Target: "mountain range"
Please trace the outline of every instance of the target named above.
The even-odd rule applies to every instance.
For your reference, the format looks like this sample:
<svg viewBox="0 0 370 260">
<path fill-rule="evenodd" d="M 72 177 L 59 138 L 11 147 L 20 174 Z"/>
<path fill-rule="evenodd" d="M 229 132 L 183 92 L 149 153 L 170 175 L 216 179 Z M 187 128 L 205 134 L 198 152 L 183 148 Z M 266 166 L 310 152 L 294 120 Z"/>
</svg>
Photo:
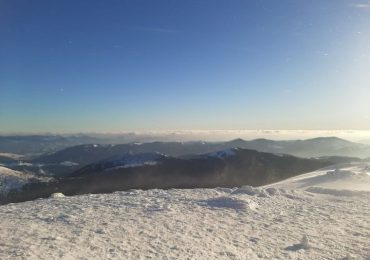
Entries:
<svg viewBox="0 0 370 260">
<path fill-rule="evenodd" d="M 77 135 L 29 135 L 7 136 L 0 136 L 0 153 L 9 153 L 25 155 L 29 158 L 43 157 L 37 160 L 61 161 L 58 159 L 49 157 L 45 159 L 45 154 L 49 155 L 56 152 L 55 157 L 61 156 L 68 157 L 69 152 L 72 157 L 75 152 L 81 154 L 81 159 L 82 163 L 88 163 L 93 161 L 83 157 L 86 152 L 94 154 L 101 159 L 100 153 L 109 153 L 108 156 L 119 153 L 132 151 L 137 152 L 153 152 L 158 151 L 173 156 L 192 154 L 198 154 L 231 148 L 237 148 L 252 149 L 264 152 L 279 153 L 283 153 L 303 157 L 311 157 L 332 155 L 360 157 L 370 157 L 370 144 L 352 142 L 334 137 L 325 137 L 303 140 L 298 140 L 280 141 L 264 139 L 247 140 L 237 139 L 226 142 L 169 142 L 147 141 L 153 139 L 145 136 L 141 138 L 134 134 L 118 135 L 91 135 L 79 134 Z M 91 149 L 93 146 L 95 151 L 82 151 Z M 134 140 L 139 137 L 140 142 Z M 98 144 L 98 147 L 94 147 L 93 144 Z"/>
<path fill-rule="evenodd" d="M 23 181 L 21 189 L 11 190 L 0 198 L 1 203 L 29 200 L 41 197 L 46 197 L 55 192 L 61 192 L 68 195 L 111 192 L 118 190 L 164 188 L 187 188 L 228 187 L 246 185 L 258 186 L 276 182 L 303 173 L 319 169 L 331 165 L 365 160 L 360 158 L 370 157 L 370 146 L 333 137 L 327 137 L 304 140 L 278 141 L 259 139 L 249 141 L 238 139 L 226 142 L 204 142 L 200 141 L 186 142 L 152 142 L 144 143 L 134 142 L 123 144 L 86 144 L 72 145 L 76 142 L 98 141 L 87 136 L 69 137 L 65 139 L 38 136 L 18 139 L 12 139 L 21 152 L 23 142 L 28 143 L 30 147 L 41 138 L 42 142 L 38 144 L 39 149 L 43 142 L 54 145 L 52 149 L 47 144 L 45 152 L 40 155 L 26 156 L 11 154 L 9 149 L 2 148 L 0 155 L 0 166 L 17 172 L 28 176 L 27 182 Z M 59 144 L 61 149 L 57 151 L 53 151 Z M 36 147 L 34 151 L 41 152 Z M 5 184 L 0 182 L 0 186 Z"/>
<path fill-rule="evenodd" d="M 238 148 L 254 150 L 262 152 L 280 154 L 288 154 L 299 157 L 307 157 L 337 156 L 358 157 L 363 158 L 370 157 L 370 145 L 361 144 L 348 141 L 334 137 L 328 137 L 326 138 L 319 138 L 304 140 L 282 141 L 276 141 L 264 139 L 259 139 L 248 141 L 240 139 L 236 139 L 228 142 L 156 142 L 144 143 L 133 143 L 113 145 L 107 145 L 91 144 L 74 146 L 49 154 L 43 155 L 31 161 L 34 163 L 59 164 L 65 162 L 73 162 L 82 166 L 108 158 L 128 153 L 153 153 L 158 152 L 169 156 L 180 157 L 185 157 L 190 155 L 209 153 L 232 148 Z"/>
<path fill-rule="evenodd" d="M 157 153 L 129 153 L 109 158 L 86 165 L 66 175 L 56 176 L 53 181 L 47 181 L 31 182 L 23 186 L 21 190 L 10 191 L 4 196 L 0 197 L 0 203 L 24 201 L 49 196 L 54 193 L 58 192 L 68 195 L 73 195 L 91 193 L 108 193 L 121 190 L 138 189 L 198 188 L 219 187 L 234 187 L 243 185 L 260 186 L 276 182 L 296 175 L 315 170 L 334 164 L 353 161 L 357 159 L 345 157 L 301 158 L 289 155 L 267 153 L 238 148 L 233 148 L 199 155 L 181 157 L 175 157 Z"/>
</svg>

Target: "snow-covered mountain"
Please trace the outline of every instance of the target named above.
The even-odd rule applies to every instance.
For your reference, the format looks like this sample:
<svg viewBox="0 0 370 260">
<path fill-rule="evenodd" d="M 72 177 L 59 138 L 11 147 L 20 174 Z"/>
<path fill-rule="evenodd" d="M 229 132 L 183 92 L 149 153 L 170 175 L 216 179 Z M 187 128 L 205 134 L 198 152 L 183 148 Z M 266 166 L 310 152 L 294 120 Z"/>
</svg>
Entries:
<svg viewBox="0 0 370 260">
<path fill-rule="evenodd" d="M 129 153 L 160 153 L 174 157 L 178 157 L 192 155 L 199 155 L 237 148 L 250 149 L 262 152 L 284 154 L 288 154 L 301 157 L 341 156 L 360 157 L 370 157 L 370 146 L 352 142 L 333 137 L 327 137 L 325 138 L 319 138 L 304 140 L 280 141 L 276 141 L 264 139 L 258 139 L 249 141 L 238 139 L 228 142 L 219 142 L 215 143 L 209 142 L 162 142 L 140 143 L 134 143 L 114 145 L 81 145 L 67 148 L 51 154 L 43 155 L 31 161 L 35 163 L 52 164 L 59 164 L 65 161 L 69 161 L 77 163 L 81 166 L 85 166 L 105 159 Z"/>
<path fill-rule="evenodd" d="M 348 162 L 350 158 L 339 157 L 313 158 L 300 158 L 288 155 L 265 153 L 247 149 L 234 148 L 201 155 L 177 158 L 168 156 L 158 153 L 130 153 L 117 156 L 95 163 L 90 164 L 64 176 L 59 175 L 53 182 L 35 182 L 18 191 L 10 192 L 5 198 L 0 196 L 0 203 L 19 202 L 50 196 L 53 192 L 60 192 L 70 195 L 93 193 L 105 193 L 133 189 L 205 188 L 222 187 L 231 187 L 245 185 L 258 186 L 265 185 L 341 162 Z M 72 169 L 79 166 L 59 166 L 59 167 Z"/>
<path fill-rule="evenodd" d="M 56 195 L 49 199 L 42 199 L 23 203 L 9 204 L 0 207 L 1 230 L 0 235 L 0 258 L 5 260 L 10 259 L 249 259 L 366 259 L 370 258 L 370 193 L 367 189 L 369 169 L 367 164 L 343 164 L 296 177 L 270 186 L 257 188 L 247 186 L 235 188 L 150 190 L 132 190 L 124 192 L 66 197 Z M 363 182 L 365 187 L 351 186 Z"/>
<path fill-rule="evenodd" d="M 118 170 L 124 168 L 129 168 L 147 166 L 152 166 L 157 164 L 169 157 L 158 152 L 156 153 L 141 153 L 137 154 L 133 153 L 127 153 L 123 155 L 112 157 L 89 165 L 78 171 L 83 172 L 87 174 L 97 173 L 95 172 Z"/>
</svg>

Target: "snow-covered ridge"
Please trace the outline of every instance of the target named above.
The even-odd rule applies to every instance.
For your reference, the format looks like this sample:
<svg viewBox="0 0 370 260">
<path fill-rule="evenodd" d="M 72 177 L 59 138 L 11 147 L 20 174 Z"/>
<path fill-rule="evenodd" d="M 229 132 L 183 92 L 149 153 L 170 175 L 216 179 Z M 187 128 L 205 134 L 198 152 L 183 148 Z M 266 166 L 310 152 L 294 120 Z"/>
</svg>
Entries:
<svg viewBox="0 0 370 260">
<path fill-rule="evenodd" d="M 0 166 L 0 194 L 7 194 L 10 190 L 15 189 L 19 189 L 24 185 L 29 182 L 30 178 L 31 179 L 35 177 L 32 175 L 27 174 L 4 167 Z"/>
<path fill-rule="evenodd" d="M 302 190 L 308 189 L 315 190 L 312 188 L 331 189 L 340 190 L 363 191 L 370 191 L 370 163 L 360 162 L 362 163 L 352 163 L 333 166 L 317 171 L 297 176 L 283 181 L 275 184 L 269 185 L 266 187 L 275 187 L 287 189 L 304 189 Z M 316 189 L 317 191 L 320 189 Z"/>
<path fill-rule="evenodd" d="M 24 155 L 17 154 L 11 153 L 6 153 L 0 152 L 0 156 L 6 157 L 10 158 L 14 160 L 22 160 L 24 157 Z"/>
</svg>

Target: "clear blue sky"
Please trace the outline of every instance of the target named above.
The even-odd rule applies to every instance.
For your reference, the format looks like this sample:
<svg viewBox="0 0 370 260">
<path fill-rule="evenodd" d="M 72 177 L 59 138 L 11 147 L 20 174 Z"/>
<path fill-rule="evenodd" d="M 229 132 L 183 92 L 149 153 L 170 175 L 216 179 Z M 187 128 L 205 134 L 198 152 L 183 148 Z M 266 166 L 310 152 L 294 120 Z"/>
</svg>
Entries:
<svg viewBox="0 0 370 260">
<path fill-rule="evenodd" d="M 59 132 L 194 129 L 370 129 L 370 1 L 333 0 L 329 1 L 263 0 L 156 1 L 86 0 L 0 0 L 0 132 Z"/>
</svg>

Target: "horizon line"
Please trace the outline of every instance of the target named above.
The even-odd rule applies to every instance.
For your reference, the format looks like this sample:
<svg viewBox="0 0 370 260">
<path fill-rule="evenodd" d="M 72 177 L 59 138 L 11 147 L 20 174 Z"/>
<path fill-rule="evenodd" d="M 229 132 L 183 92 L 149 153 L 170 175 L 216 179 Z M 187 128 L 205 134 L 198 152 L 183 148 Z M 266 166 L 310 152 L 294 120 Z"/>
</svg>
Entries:
<svg viewBox="0 0 370 260">
<path fill-rule="evenodd" d="M 89 134 L 145 134 L 149 133 L 153 134 L 158 133 L 158 134 L 185 133 L 239 133 L 237 132 L 244 133 L 252 132 L 257 133 L 294 133 L 292 132 L 301 133 L 310 133 L 319 132 L 336 133 L 334 132 L 343 133 L 366 132 L 370 133 L 370 129 L 180 129 L 155 130 L 133 130 L 111 131 L 0 131 L 0 135 L 12 135 L 16 134 L 23 135 L 58 135 Z"/>
</svg>

